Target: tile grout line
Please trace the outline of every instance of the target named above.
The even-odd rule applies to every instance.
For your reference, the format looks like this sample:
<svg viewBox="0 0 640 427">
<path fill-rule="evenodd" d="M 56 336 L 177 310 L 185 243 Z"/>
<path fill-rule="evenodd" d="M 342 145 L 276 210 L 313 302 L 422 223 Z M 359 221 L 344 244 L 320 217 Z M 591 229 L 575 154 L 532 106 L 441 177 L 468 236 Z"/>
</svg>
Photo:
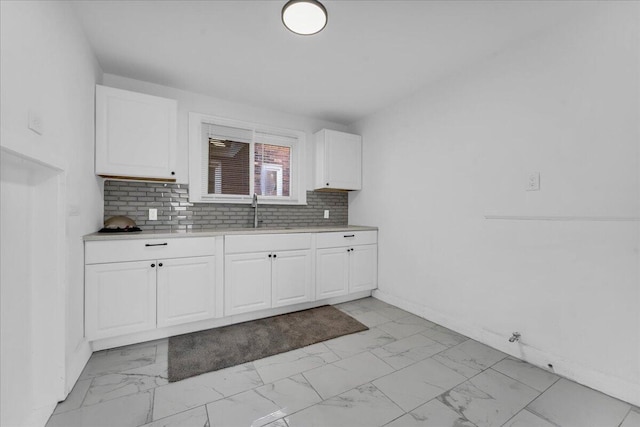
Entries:
<svg viewBox="0 0 640 427">
<path fill-rule="evenodd" d="M 629 416 L 633 410 L 633 406 L 631 407 L 630 407 L 628 412 L 625 415 L 617 427 L 621 427 Z"/>
<path fill-rule="evenodd" d="M 207 405 L 205 403 L 204 407 L 205 413 L 207 417 L 207 421 L 205 425 L 208 427 L 210 427 L 211 423 L 210 417 L 209 414 Z"/>
<path fill-rule="evenodd" d="M 396 418 L 396 419 L 401 417 L 408 413 L 408 411 L 406 411 L 396 402 L 392 399 L 383 391 L 372 383 L 374 382 L 372 381 L 369 382 L 365 384 L 369 384 L 377 390 L 386 398 L 403 412 L 403 414 Z"/>
<path fill-rule="evenodd" d="M 304 371 L 299 374 L 303 376 L 303 377 L 314 391 L 320 398 L 322 403 L 324 400 L 322 396 L 313 385 L 309 379 L 304 375 Z M 289 376 L 288 378 L 290 378 Z"/>
<path fill-rule="evenodd" d="M 533 389 L 541 394 L 545 392 L 550 388 L 557 382 L 563 378 L 556 374 L 552 374 L 557 376 L 559 378 L 557 378 L 548 386 L 544 389 L 545 390 L 540 391 L 536 389 L 532 386 L 516 378 L 514 378 L 510 375 L 506 373 L 500 371 L 494 368 L 496 364 L 500 363 L 502 361 L 506 359 L 502 359 L 501 361 L 497 362 L 494 364 L 489 368 L 510 378 Z M 525 363 L 529 362 L 523 361 L 521 362 Z M 540 369 L 544 372 L 547 372 L 542 369 Z M 540 368 L 535 367 L 539 370 Z"/>
<path fill-rule="evenodd" d="M 86 406 L 84 404 L 85 402 L 87 397 L 96 377 L 94 377 L 89 380 L 91 380 L 83 397 L 80 405 L 77 409 L 80 409 Z M 89 406 L 91 405 L 86 405 Z"/>
<path fill-rule="evenodd" d="M 530 405 L 542 396 L 545 393 L 542 393 L 526 405 L 524 409 L 526 409 L 533 414 L 546 421 L 555 426 L 557 426 L 557 424 L 536 411 L 532 408 L 529 408 L 529 404 Z M 555 382 L 557 383 L 559 380 Z M 548 391 L 548 389 L 544 391 Z"/>
<path fill-rule="evenodd" d="M 204 408 L 206 412 L 208 410 L 206 408 L 207 404 L 204 404 L 196 406 L 165 416 L 157 419 L 152 419 L 151 421 L 145 424 L 142 425 L 144 425 L 158 421 L 166 420 L 168 418 L 185 413 L 189 411 L 191 411 L 201 407 L 205 407 Z M 208 418 L 208 411 L 207 413 L 207 420 Z M 154 397 L 155 399 L 155 395 L 154 393 Z M 214 402 L 209 402 L 212 403 Z M 153 418 L 153 414 L 152 417 Z"/>
<path fill-rule="evenodd" d="M 555 427 L 563 427 L 551 421 L 541 417 L 537 414 L 530 410 L 525 406 L 512 417 L 503 424 L 501 425 L 504 426 L 519 414 L 523 412 L 527 412 L 536 417 L 538 417 Z"/>
<path fill-rule="evenodd" d="M 151 402 L 149 414 L 148 417 L 151 419 L 147 423 L 155 421 L 152 419 L 154 418 L 153 413 L 154 415 L 155 405 L 155 388 L 152 388 L 151 391 L 152 395 L 151 398 Z"/>
</svg>

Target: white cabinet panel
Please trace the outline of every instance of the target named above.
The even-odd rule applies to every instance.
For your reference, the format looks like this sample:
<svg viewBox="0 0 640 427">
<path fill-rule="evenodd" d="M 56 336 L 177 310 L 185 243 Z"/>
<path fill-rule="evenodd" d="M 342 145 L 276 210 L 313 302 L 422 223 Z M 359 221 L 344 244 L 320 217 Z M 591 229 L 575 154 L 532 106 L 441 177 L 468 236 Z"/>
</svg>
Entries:
<svg viewBox="0 0 640 427">
<path fill-rule="evenodd" d="M 175 163 L 177 139 L 176 125 L 177 121 L 177 101 L 98 85 L 96 85 L 96 174 L 104 176 L 114 176 L 140 178 L 175 179 Z"/>
<path fill-rule="evenodd" d="M 238 253 L 286 251 L 290 250 L 307 249 L 311 249 L 311 233 L 291 233 L 289 234 L 273 234 L 251 235 L 235 235 L 225 236 L 225 254 Z"/>
<path fill-rule="evenodd" d="M 309 233 L 293 233 L 291 234 L 234 235 L 225 236 L 225 315 L 236 314 L 274 307 L 279 307 L 314 300 L 314 286 L 312 245 L 313 235 Z"/>
<path fill-rule="evenodd" d="M 156 329 L 220 317 L 223 312 L 223 239 L 219 237 L 168 238 L 166 239 L 133 239 L 89 241 L 85 242 L 85 335 L 91 341 L 118 337 L 139 332 L 152 331 Z M 114 262 L 116 260 L 129 260 L 138 257 L 135 261 Z M 158 255 L 171 255 L 165 258 Z M 153 246 L 159 243 L 167 245 Z"/>
<path fill-rule="evenodd" d="M 332 130 L 324 129 L 315 134 L 316 152 L 316 166 L 315 189 L 329 189 L 360 190 L 362 186 L 362 140 L 361 136 Z"/>
<path fill-rule="evenodd" d="M 86 325 L 86 335 L 89 340 L 110 337 L 153 329 L 156 324 L 156 273 L 155 262 L 144 261 L 140 262 L 132 262 L 90 265 L 86 266 L 86 304 L 85 309 Z"/>
<path fill-rule="evenodd" d="M 349 256 L 350 265 L 349 292 L 352 293 L 360 291 L 375 289 L 377 285 L 377 245 L 363 245 L 361 246 L 354 246 Z"/>
<path fill-rule="evenodd" d="M 310 250 L 303 250 L 299 251 L 282 251 L 275 253 L 272 259 L 272 306 L 277 307 L 309 301 L 313 301 L 312 256 Z"/>
<path fill-rule="evenodd" d="M 334 232 L 318 233 L 316 239 L 316 248 L 322 248 L 337 247 L 358 245 L 373 244 L 377 244 L 377 231 L 346 231 L 344 232 Z"/>
<path fill-rule="evenodd" d="M 316 253 L 316 298 L 320 299 L 344 295 L 348 294 L 349 270 L 349 253 L 345 247 L 334 248 L 318 249 Z"/>
<path fill-rule="evenodd" d="M 238 254 L 225 255 L 225 315 L 230 315 L 259 310 L 271 307 L 271 259 L 265 251 L 260 253 Z"/>
<path fill-rule="evenodd" d="M 316 295 L 318 299 L 331 297 L 370 290 L 377 287 L 377 231 L 359 231 L 350 233 L 344 232 L 317 233 L 316 242 Z"/>
<path fill-rule="evenodd" d="M 162 327 L 207 319 L 215 317 L 216 299 L 216 265 L 214 256 L 189 258 L 158 260 L 157 289 L 157 326 Z"/>
<path fill-rule="evenodd" d="M 144 260 L 152 260 L 172 258 L 193 257 L 222 254 L 222 250 L 217 248 L 218 237 L 182 237 L 178 238 L 153 239 L 134 239 L 89 241 L 85 242 L 85 264 L 87 264 Z"/>
</svg>

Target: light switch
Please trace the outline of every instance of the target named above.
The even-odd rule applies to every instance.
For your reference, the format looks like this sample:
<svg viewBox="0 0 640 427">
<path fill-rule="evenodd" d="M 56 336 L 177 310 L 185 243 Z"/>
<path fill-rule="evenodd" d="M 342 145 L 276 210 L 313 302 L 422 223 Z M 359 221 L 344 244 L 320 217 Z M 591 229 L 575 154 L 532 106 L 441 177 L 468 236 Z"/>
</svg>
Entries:
<svg viewBox="0 0 640 427">
<path fill-rule="evenodd" d="M 329 219 L 329 210 L 324 210 L 324 219 Z"/>
<path fill-rule="evenodd" d="M 157 220 L 157 209 L 153 208 L 150 208 L 149 211 L 149 220 Z"/>
<path fill-rule="evenodd" d="M 526 190 L 529 191 L 539 191 L 540 189 L 540 173 L 538 172 L 531 172 L 528 176 Z"/>
</svg>

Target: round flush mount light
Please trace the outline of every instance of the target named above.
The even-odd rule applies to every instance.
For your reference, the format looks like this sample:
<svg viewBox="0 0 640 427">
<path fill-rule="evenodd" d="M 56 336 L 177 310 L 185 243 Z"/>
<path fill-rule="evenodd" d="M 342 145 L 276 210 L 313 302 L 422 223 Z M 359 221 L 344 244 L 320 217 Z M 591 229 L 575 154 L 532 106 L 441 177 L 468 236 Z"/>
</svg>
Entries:
<svg viewBox="0 0 640 427">
<path fill-rule="evenodd" d="M 327 12 L 324 6 L 316 0 L 290 0 L 284 6 L 282 10 L 282 20 L 284 25 L 291 31 L 297 34 L 304 35 L 312 35 L 321 31 L 327 25 Z"/>
</svg>

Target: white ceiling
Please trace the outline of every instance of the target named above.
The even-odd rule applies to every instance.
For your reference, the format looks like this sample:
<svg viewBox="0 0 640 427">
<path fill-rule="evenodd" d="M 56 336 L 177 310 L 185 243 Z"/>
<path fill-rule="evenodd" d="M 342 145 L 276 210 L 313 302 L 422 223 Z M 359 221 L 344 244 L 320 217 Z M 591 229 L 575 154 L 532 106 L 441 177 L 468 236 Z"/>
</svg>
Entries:
<svg viewBox="0 0 640 427">
<path fill-rule="evenodd" d="M 286 0 L 186 1 L 145 1 L 77 1 L 73 3 L 104 72 L 272 109 L 348 124 L 389 105 L 449 73 L 503 49 L 523 38 L 569 17 L 586 4 L 567 1 L 400 1 L 328 0 L 322 1 L 329 13 L 328 26 L 315 36 L 298 36 L 285 29 L 279 15 Z"/>
</svg>

